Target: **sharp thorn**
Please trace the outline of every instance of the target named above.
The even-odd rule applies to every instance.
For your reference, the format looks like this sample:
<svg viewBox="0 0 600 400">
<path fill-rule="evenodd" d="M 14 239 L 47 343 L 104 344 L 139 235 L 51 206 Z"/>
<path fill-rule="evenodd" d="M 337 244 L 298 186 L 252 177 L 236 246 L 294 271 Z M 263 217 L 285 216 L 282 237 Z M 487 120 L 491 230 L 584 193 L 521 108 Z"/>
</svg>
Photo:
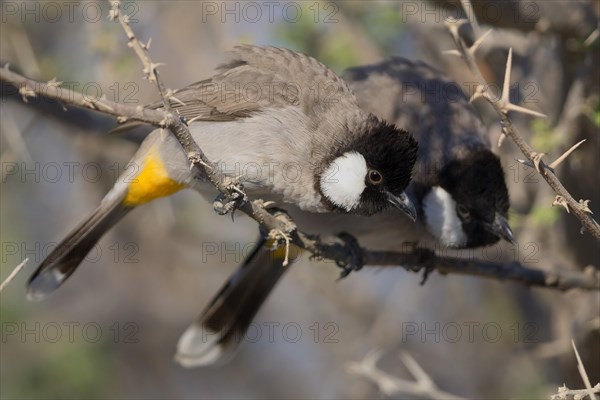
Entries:
<svg viewBox="0 0 600 400">
<path fill-rule="evenodd" d="M 526 114 L 542 118 L 547 118 L 547 115 L 544 114 L 539 112 L 522 107 L 508 102 L 503 107 L 507 110 L 511 110 L 515 112 Z M 504 92 L 503 95 L 504 97 Z"/>
<path fill-rule="evenodd" d="M 178 103 L 183 106 L 186 106 L 186 103 L 185 103 L 181 100 L 177 98 L 177 97 L 173 95 L 169 95 L 168 98 Z"/>
<path fill-rule="evenodd" d="M 593 213 L 589 207 L 590 200 L 586 200 L 580 199 L 579 202 L 581 209 L 585 212 L 593 215 Z"/>
<path fill-rule="evenodd" d="M 475 91 L 469 100 L 470 105 L 471 104 L 475 101 L 480 98 L 484 98 L 485 96 L 485 90 L 483 86 L 482 85 L 478 85 L 475 90 Z"/>
<path fill-rule="evenodd" d="M 535 168 L 537 172 L 541 174 L 540 163 L 542 162 L 542 158 L 547 154 L 543 153 L 536 153 L 535 151 L 532 155 L 532 160 Z"/>
<path fill-rule="evenodd" d="M 494 30 L 492 29 L 490 29 L 479 38 L 475 41 L 469 49 L 470 52 L 473 56 L 477 50 L 490 33 Z"/>
<path fill-rule="evenodd" d="M 564 197 L 560 195 L 556 195 L 555 199 L 552 204 L 552 206 L 560 205 L 561 206 L 568 212 L 566 213 L 570 213 L 569 205 Z"/>
<path fill-rule="evenodd" d="M 512 47 L 511 47 L 508 54 L 505 72 L 502 94 L 502 99 L 506 104 L 510 104 L 510 99 L 509 101 L 510 93 L 510 84 L 512 68 Z"/>
<path fill-rule="evenodd" d="M 597 27 L 588 37 L 584 42 L 584 45 L 587 47 L 591 46 L 600 35 L 600 28 Z"/>
<path fill-rule="evenodd" d="M 554 169 L 564 161 L 573 151 L 583 143 L 587 140 L 585 139 L 582 140 L 574 145 L 569 149 L 553 162 L 548 166 L 553 169 Z"/>
<path fill-rule="evenodd" d="M 501 147 L 503 143 L 507 136 L 505 135 L 507 134 L 501 133 L 498 139 L 497 147 Z"/>
<path fill-rule="evenodd" d="M 522 164 L 531 168 L 535 168 L 532 162 L 528 160 L 517 159 L 516 161 Z"/>
<path fill-rule="evenodd" d="M 455 56 L 462 57 L 462 55 L 458 50 L 454 49 L 452 50 L 446 50 L 442 52 L 442 54 L 447 55 L 453 55 Z"/>
</svg>

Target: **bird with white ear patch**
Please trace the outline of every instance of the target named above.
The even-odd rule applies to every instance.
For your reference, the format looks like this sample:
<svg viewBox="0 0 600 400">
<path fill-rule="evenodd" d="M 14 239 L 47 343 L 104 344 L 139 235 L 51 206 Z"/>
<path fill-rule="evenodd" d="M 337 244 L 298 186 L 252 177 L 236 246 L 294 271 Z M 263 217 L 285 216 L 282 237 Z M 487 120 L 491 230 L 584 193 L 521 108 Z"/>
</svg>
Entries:
<svg viewBox="0 0 600 400">
<path fill-rule="evenodd" d="M 344 75 L 356 95 L 360 106 L 381 118 L 412 131 L 419 143 L 418 157 L 407 192 L 416 208 L 418 221 L 411 224 L 406 213 L 391 209 L 371 217 L 337 214 L 310 214 L 293 207 L 287 209 L 301 230 L 322 235 L 346 232 L 354 235 L 362 246 L 372 250 L 397 251 L 407 242 L 425 247 L 470 248 L 495 244 L 503 239 L 513 243 L 514 239 L 507 222 L 509 198 L 502 167 L 497 156 L 492 153 L 484 126 L 458 85 L 425 63 L 394 58 L 377 64 L 349 69 Z M 180 344 L 190 344 L 190 332 L 203 332 L 203 327 L 219 333 L 210 344 L 199 347 L 178 346 L 178 356 L 185 357 L 188 366 L 206 365 L 232 355 L 253 317 L 286 269 L 276 257 L 268 257 L 269 251 L 258 247 L 227 283 L 195 323 L 189 327 Z M 369 197 L 369 189 L 385 182 L 386 176 L 380 181 L 376 169 L 367 162 L 365 172 L 364 159 L 354 153 L 343 153 L 329 167 L 324 175 L 343 176 L 341 181 L 321 180 L 321 192 L 340 208 L 353 209 L 359 198 Z"/>
<path fill-rule="evenodd" d="M 333 161 L 322 175 L 320 184 L 322 193 L 333 203 L 349 212 L 360 203 L 361 196 L 366 186 L 365 181 L 368 170 L 365 158 L 360 153 L 354 152 L 347 152 Z"/>
<path fill-rule="evenodd" d="M 424 222 L 433 235 L 448 247 L 464 247 L 467 243 L 467 237 L 462 227 L 462 223 L 457 213 L 456 204 L 451 195 L 441 187 L 437 186 L 432 188 L 430 192 L 426 194 L 422 202 Z"/>
</svg>

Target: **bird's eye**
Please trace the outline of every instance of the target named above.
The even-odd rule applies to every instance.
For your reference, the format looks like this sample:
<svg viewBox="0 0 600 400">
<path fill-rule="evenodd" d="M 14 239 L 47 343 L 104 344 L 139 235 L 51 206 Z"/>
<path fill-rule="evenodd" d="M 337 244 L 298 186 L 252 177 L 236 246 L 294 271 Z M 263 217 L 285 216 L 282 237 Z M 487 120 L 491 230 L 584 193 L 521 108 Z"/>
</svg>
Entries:
<svg viewBox="0 0 600 400">
<path fill-rule="evenodd" d="M 460 216 L 464 219 L 466 219 L 470 217 L 470 213 L 467 207 L 463 205 L 459 204 L 457 207 L 457 211 L 459 215 Z"/>
<path fill-rule="evenodd" d="M 376 170 L 370 170 L 368 173 L 368 182 L 374 185 L 379 185 L 383 180 L 383 178 L 380 172 Z"/>
</svg>

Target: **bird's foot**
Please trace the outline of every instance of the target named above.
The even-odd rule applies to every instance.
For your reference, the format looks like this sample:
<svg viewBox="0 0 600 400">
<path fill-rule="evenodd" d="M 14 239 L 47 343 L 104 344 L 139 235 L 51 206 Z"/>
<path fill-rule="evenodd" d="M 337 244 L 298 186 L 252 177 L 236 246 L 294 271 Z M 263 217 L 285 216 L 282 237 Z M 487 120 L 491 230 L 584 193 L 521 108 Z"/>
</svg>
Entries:
<svg viewBox="0 0 600 400">
<path fill-rule="evenodd" d="M 362 250 L 358 242 L 355 237 L 347 233 L 342 233 L 337 236 L 344 242 L 344 246 L 348 254 L 346 262 L 336 261 L 337 266 L 341 268 L 342 270 L 338 279 L 338 281 L 348 276 L 352 271 L 356 271 L 360 270 L 363 266 Z"/>
<path fill-rule="evenodd" d="M 224 181 L 227 191 L 226 193 L 220 193 L 213 202 L 213 207 L 216 213 L 220 215 L 224 215 L 231 213 L 233 220 L 235 210 L 242 206 L 248 199 L 246 194 L 243 189 L 243 185 L 237 180 L 227 177 L 226 177 Z"/>
<path fill-rule="evenodd" d="M 416 255 L 418 260 L 418 264 L 423 266 L 419 269 L 423 269 L 423 276 L 420 285 L 423 286 L 426 282 L 430 274 L 435 268 L 433 262 L 435 258 L 435 252 L 431 249 L 420 247 L 416 244 L 412 250 L 412 253 Z"/>
</svg>

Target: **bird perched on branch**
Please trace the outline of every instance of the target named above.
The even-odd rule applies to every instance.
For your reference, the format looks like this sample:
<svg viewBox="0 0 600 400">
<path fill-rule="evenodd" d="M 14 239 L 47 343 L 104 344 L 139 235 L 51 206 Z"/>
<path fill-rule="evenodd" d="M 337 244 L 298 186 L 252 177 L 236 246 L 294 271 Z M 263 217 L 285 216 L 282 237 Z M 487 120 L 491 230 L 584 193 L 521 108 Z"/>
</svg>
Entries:
<svg viewBox="0 0 600 400">
<path fill-rule="evenodd" d="M 468 248 L 491 245 L 503 238 L 511 243 L 515 240 L 507 222 L 509 198 L 502 167 L 499 158 L 492 153 L 483 124 L 458 85 L 440 72 L 426 64 L 395 57 L 376 64 L 348 69 L 343 75 L 355 93 L 361 107 L 398 126 L 410 129 L 419 143 L 418 159 L 407 192 L 416 206 L 419 217 L 416 224 L 409 224 L 404 215 L 391 209 L 369 218 L 353 215 L 313 215 L 291 207 L 288 211 L 300 229 L 311 233 L 330 234 L 346 232 L 356 237 L 362 246 L 371 250 L 398 251 L 405 243 L 432 248 Z M 179 341 L 176 358 L 185 366 L 200 366 L 222 361 L 232 354 L 243 337 L 254 316 L 285 270 L 281 257 L 264 248 L 255 250 L 193 324 L 188 328 Z"/>
<path fill-rule="evenodd" d="M 404 192 L 409 182 L 417 151 L 417 144 L 411 135 L 361 109 L 346 82 L 314 58 L 286 49 L 245 45 L 236 48 L 214 76 L 178 91 L 170 98 L 171 107 L 188 123 L 192 135 L 202 149 L 223 175 L 239 178 L 249 194 L 271 200 L 290 203 L 307 212 L 339 212 L 371 216 L 392 204 L 415 220 L 415 210 Z M 103 234 L 130 211 L 159 197 L 167 196 L 185 188 L 192 188 L 208 196 L 214 196 L 215 190 L 205 177 L 195 175 L 180 144 L 170 133 L 157 128 L 146 138 L 130 163 L 132 167 L 123 174 L 98 207 L 73 230 L 40 265 L 28 282 L 28 296 L 32 299 L 41 299 L 61 285 L 74 271 Z M 158 103 L 149 107 L 159 108 L 163 105 Z"/>
</svg>

